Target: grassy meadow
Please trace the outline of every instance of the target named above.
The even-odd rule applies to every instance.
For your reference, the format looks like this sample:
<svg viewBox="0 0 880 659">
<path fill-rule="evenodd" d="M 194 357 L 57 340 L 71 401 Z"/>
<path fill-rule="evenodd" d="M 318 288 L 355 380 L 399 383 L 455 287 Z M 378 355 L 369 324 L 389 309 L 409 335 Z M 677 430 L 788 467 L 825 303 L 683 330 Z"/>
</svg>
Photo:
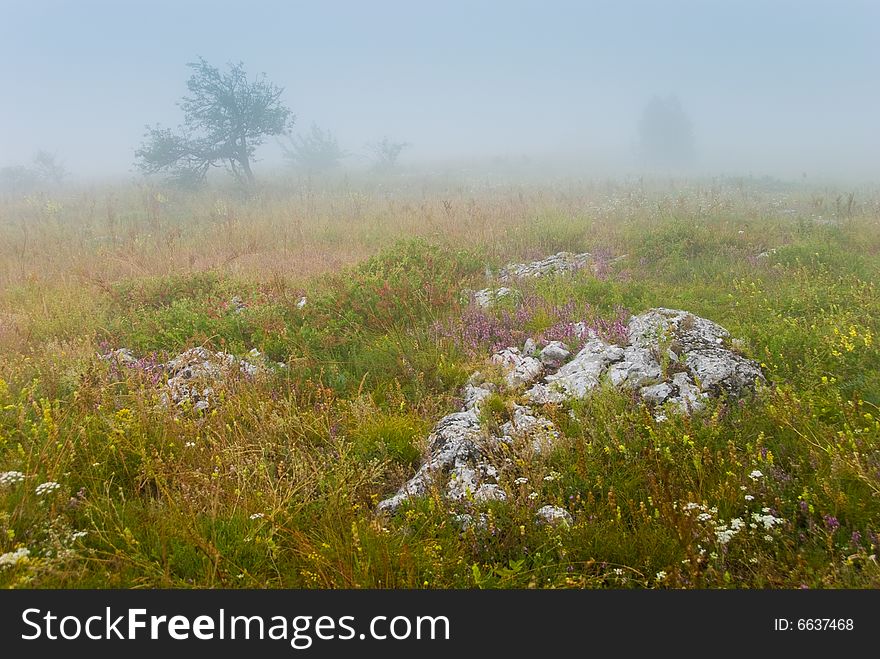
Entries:
<svg viewBox="0 0 880 659">
<path fill-rule="evenodd" d="M 753 180 L 493 184 L 416 177 L 265 184 L 250 198 L 217 186 L 193 193 L 131 183 L 0 200 L 0 587 L 491 588 L 847 588 L 880 586 L 880 338 L 880 191 Z M 488 523 L 462 530 L 453 517 L 463 508 L 437 495 L 414 501 L 390 519 L 373 510 L 418 469 L 434 422 L 459 407 L 462 386 L 495 349 L 545 335 L 573 319 L 609 324 L 658 306 L 684 309 L 724 325 L 762 367 L 769 383 L 750 398 L 712 401 L 702 412 L 661 422 L 629 393 L 606 388 L 590 398 L 544 409 L 564 435 L 543 458 L 516 456 L 503 480 L 514 497 L 482 506 Z M 160 363 L 195 345 L 284 364 L 262 378 L 228 380 L 207 412 L 163 406 Z M 490 285 L 486 270 L 563 251 L 593 253 L 601 268 L 522 283 L 522 296 L 483 310 L 462 292 Z M 547 502 L 570 510 L 574 524 L 555 527 L 536 525 L 535 508 Z M 500 424 L 510 413 L 513 399 L 496 396 L 484 413 Z M 124 346 L 139 360 L 123 368 L 99 356 Z"/>
</svg>

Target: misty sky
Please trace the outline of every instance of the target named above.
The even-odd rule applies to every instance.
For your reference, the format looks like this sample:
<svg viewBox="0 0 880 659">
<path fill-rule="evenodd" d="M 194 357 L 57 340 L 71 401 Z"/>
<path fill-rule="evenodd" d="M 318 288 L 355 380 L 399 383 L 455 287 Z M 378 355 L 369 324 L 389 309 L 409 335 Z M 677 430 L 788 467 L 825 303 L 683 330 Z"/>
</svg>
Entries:
<svg viewBox="0 0 880 659">
<path fill-rule="evenodd" d="M 880 157 L 880 1 L 746 1 L 421 2 L 276 2 L 92 1 L 0 1 L 0 166 L 29 162 L 38 148 L 55 152 L 76 176 L 128 175 L 146 123 L 177 126 L 183 118 L 175 102 L 186 93 L 187 63 L 200 56 L 217 65 L 241 60 L 250 74 L 262 72 L 285 89 L 285 100 L 297 117 L 297 130 L 306 130 L 313 121 L 334 132 L 343 148 L 355 152 L 385 135 L 412 143 L 408 161 L 503 155 L 570 156 L 626 165 L 635 150 L 637 117 L 652 95 L 676 93 L 694 122 L 699 157 L 709 172 L 793 175 L 802 172 L 878 177 Z M 278 156 L 272 140 L 261 152 L 264 168 Z"/>
</svg>

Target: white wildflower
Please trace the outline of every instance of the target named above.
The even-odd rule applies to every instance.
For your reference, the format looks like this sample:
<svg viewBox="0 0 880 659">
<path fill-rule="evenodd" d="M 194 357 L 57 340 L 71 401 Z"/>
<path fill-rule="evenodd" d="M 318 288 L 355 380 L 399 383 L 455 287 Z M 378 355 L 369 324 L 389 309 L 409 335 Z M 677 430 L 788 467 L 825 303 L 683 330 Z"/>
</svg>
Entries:
<svg viewBox="0 0 880 659">
<path fill-rule="evenodd" d="M 30 551 L 26 548 L 22 547 L 14 551 L 5 553 L 0 556 L 0 568 L 4 568 L 8 566 L 14 566 L 27 559 L 30 553 Z"/>
<path fill-rule="evenodd" d="M 746 501 L 753 501 L 755 497 L 753 495 L 747 494 L 744 497 Z"/>
<path fill-rule="evenodd" d="M 754 470 L 749 474 L 749 478 L 754 481 L 758 481 L 759 479 L 763 478 L 764 474 L 759 470 Z"/>
<path fill-rule="evenodd" d="M 249 516 L 249 519 L 252 520 L 261 519 L 265 517 L 265 514 L 261 512 L 257 512 L 259 513 L 254 513 Z"/>
<path fill-rule="evenodd" d="M 655 577 L 657 581 L 662 581 L 666 579 L 667 578 L 667 574 L 665 571 L 661 570 L 656 573 Z"/>
<path fill-rule="evenodd" d="M 304 296 L 297 301 L 296 305 L 298 309 L 303 309 L 306 304 L 308 299 Z"/>
<path fill-rule="evenodd" d="M 189 441 L 185 443 L 185 447 L 190 448 L 195 447 L 195 442 L 191 441 Z"/>
<path fill-rule="evenodd" d="M 765 541 L 771 542 L 773 541 L 773 537 L 769 535 L 764 535 L 766 536 L 763 536 Z"/>
<path fill-rule="evenodd" d="M 716 539 L 718 543 L 723 545 L 728 543 L 736 534 L 734 530 L 726 528 L 722 530 L 716 530 Z"/>
<path fill-rule="evenodd" d="M 715 530 L 716 538 L 717 542 L 722 545 L 726 544 L 744 528 L 745 524 L 741 518 L 735 518 L 730 521 L 729 525 L 725 524 L 718 525 Z"/>
<path fill-rule="evenodd" d="M 528 478 L 524 477 L 519 477 L 514 480 L 514 483 L 520 485 L 525 484 L 528 482 Z"/>
<path fill-rule="evenodd" d="M 770 530 L 775 526 L 781 524 L 784 520 L 769 513 L 770 508 L 763 508 L 762 511 L 768 514 L 753 513 L 752 518 L 755 525 L 749 525 L 756 529 L 758 525 L 763 525 L 765 530 Z"/>
<path fill-rule="evenodd" d="M 60 488 L 60 484 L 56 482 L 50 481 L 41 484 L 36 487 L 35 492 L 37 496 L 42 496 L 50 493 Z"/>
<path fill-rule="evenodd" d="M 4 472 L 0 472 L 0 487 L 11 486 L 21 482 L 25 479 L 25 475 L 19 471 L 8 471 Z"/>
<path fill-rule="evenodd" d="M 531 492 L 528 496 L 528 497 L 530 500 L 534 500 L 538 498 L 539 496 L 540 495 L 536 492 Z"/>
</svg>

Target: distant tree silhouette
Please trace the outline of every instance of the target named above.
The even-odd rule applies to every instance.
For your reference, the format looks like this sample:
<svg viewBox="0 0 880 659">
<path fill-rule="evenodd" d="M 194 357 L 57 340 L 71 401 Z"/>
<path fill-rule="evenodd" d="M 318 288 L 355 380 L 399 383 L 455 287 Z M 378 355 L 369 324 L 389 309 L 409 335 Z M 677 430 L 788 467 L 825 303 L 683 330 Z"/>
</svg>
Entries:
<svg viewBox="0 0 880 659">
<path fill-rule="evenodd" d="M 374 167 L 378 170 L 389 170 L 395 167 L 402 151 L 411 145 L 405 142 L 395 142 L 385 136 L 381 141 L 367 145 L 368 149 L 372 152 L 374 160 Z"/>
<path fill-rule="evenodd" d="M 292 122 L 291 112 L 281 101 L 283 89 L 267 81 L 264 75 L 249 81 L 242 63 L 230 64 L 225 73 L 200 58 L 198 62 L 187 64 L 194 71 L 187 84 L 190 93 L 179 104 L 185 115 L 184 127 L 177 132 L 158 126 L 148 127 L 143 145 L 136 151 L 137 165 L 145 174 L 167 172 L 175 180 L 185 183 L 196 183 L 204 180 L 209 168 L 223 163 L 241 184 L 252 187 L 255 180 L 251 165 L 256 148 L 263 143 L 265 137 L 284 134 Z"/>
<path fill-rule="evenodd" d="M 55 154 L 42 150 L 37 152 L 33 159 L 33 166 L 16 165 L 0 168 L 0 193 L 23 194 L 30 193 L 36 190 L 60 186 L 63 182 L 67 175 L 67 171 Z"/>
<path fill-rule="evenodd" d="M 284 156 L 295 167 L 315 173 L 325 172 L 338 167 L 349 154 L 340 148 L 336 139 L 329 130 L 323 130 L 313 123 L 309 133 L 305 135 L 288 136 L 289 145 L 281 144 Z"/>
<path fill-rule="evenodd" d="M 6 193 L 16 195 L 29 193 L 36 189 L 40 183 L 39 175 L 33 170 L 21 165 L 16 165 L 0 168 L 0 193 Z"/>
<path fill-rule="evenodd" d="M 665 98 L 654 96 L 645 107 L 638 124 L 640 153 L 646 163 L 653 166 L 672 167 L 689 165 L 693 160 L 695 153 L 692 121 L 682 107 L 677 97 L 672 95 Z"/>
<path fill-rule="evenodd" d="M 62 184 L 68 173 L 66 169 L 55 154 L 42 150 L 37 152 L 34 158 L 34 166 L 40 178 L 49 183 L 58 186 Z"/>
</svg>

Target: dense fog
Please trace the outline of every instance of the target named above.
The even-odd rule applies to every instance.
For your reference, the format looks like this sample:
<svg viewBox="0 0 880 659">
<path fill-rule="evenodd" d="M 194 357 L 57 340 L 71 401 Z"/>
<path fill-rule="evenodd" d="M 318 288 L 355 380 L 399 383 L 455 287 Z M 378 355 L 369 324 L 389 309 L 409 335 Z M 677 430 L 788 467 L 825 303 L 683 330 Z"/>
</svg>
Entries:
<svg viewBox="0 0 880 659">
<path fill-rule="evenodd" d="M 250 77 L 265 72 L 267 80 L 285 89 L 281 98 L 295 116 L 293 135 L 307 135 L 314 125 L 338 143 L 345 169 L 370 166 L 372 147 L 384 138 L 403 145 L 399 167 L 491 168 L 499 163 L 535 162 L 575 176 L 627 175 L 642 172 L 823 177 L 844 180 L 873 180 L 880 169 L 880 4 L 871 1 L 623 2 L 252 2 L 65 2 L 4 0 L 0 5 L 0 168 L 31 167 L 37 153 L 49 154 L 77 181 L 139 177 L 133 159 L 147 125 L 179 126 L 183 118 L 178 102 L 187 93 L 188 63 L 201 57 L 219 68 L 240 61 Z M 279 139 L 269 137 L 258 150 L 255 171 L 265 174 L 285 164 Z"/>
</svg>

